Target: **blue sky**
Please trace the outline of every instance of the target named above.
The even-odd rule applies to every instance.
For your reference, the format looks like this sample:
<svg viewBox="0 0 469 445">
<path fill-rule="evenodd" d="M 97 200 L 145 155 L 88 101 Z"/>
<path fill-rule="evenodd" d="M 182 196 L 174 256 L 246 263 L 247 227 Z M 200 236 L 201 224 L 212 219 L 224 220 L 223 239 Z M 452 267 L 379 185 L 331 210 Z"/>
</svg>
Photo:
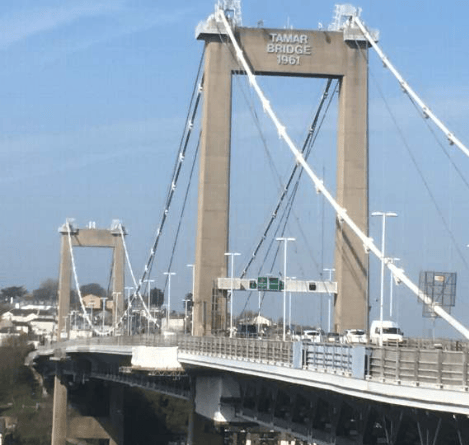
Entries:
<svg viewBox="0 0 469 445">
<path fill-rule="evenodd" d="M 202 49 L 194 37 L 195 25 L 213 12 L 213 0 L 184 3 L 137 0 L 81 1 L 20 0 L 0 5 L 0 190 L 0 286 L 23 285 L 31 291 L 47 278 L 58 276 L 59 236 L 56 229 L 70 216 L 82 227 L 91 220 L 106 228 L 114 218 L 122 219 L 129 232 L 128 245 L 137 276 L 141 273 L 159 220 Z M 467 258 L 469 204 L 466 197 L 469 191 L 424 123 L 375 54 L 370 57 L 370 210 L 398 211 L 400 217 L 388 223 L 389 253 L 398 258 L 415 282 L 420 270 L 458 271 L 457 319 L 469 325 L 468 270 L 441 221 L 441 212 L 459 249 Z M 445 3 L 434 1 L 407 1 L 380 2 L 369 0 L 356 5 L 363 8 L 362 17 L 370 27 L 380 29 L 380 45 L 402 74 L 463 142 L 468 143 L 469 63 L 466 24 L 469 7 L 463 2 Z M 248 105 L 245 94 L 256 103 L 243 78 L 234 81 L 233 168 L 231 249 L 242 252 L 237 269 L 245 263 L 278 194 L 279 180 L 272 172 L 252 118 L 252 106 L 262 115 L 259 105 Z M 333 215 L 326 209 L 321 230 L 322 202 L 305 180 L 294 212 L 310 237 L 308 249 L 303 241 L 291 249 L 291 276 L 318 278 L 321 267 L 332 267 Z M 242 3 L 243 25 L 255 27 L 260 19 L 268 27 L 314 29 L 331 23 L 335 1 L 261 1 Z M 323 81 L 263 78 L 260 83 L 296 141 L 300 144 L 316 106 Z M 181 241 L 173 269 L 178 274 L 172 283 L 172 291 L 180 297 L 190 290 L 190 271 L 185 265 L 192 262 L 196 192 L 192 191 Z M 334 188 L 336 106 L 331 108 L 312 157 L 313 168 L 324 173 L 326 183 Z M 78 253 L 80 282 L 96 281 L 107 286 L 110 252 Z M 430 323 L 421 319 L 421 308 L 406 290 L 399 288 L 396 293 L 401 300 L 401 321 L 405 331 L 417 336 L 426 333 Z M 262 131 L 279 174 L 283 178 L 292 160 L 267 120 L 260 118 Z M 320 305 L 318 299 L 294 296 L 293 318 L 303 323 L 317 324 Z M 163 241 L 153 275 L 161 282 L 172 240 Z M 466 179 L 469 172 L 469 160 L 438 137 Z M 423 176 L 439 205 L 437 211 L 410 159 L 406 144 L 419 162 Z M 379 266 L 372 260 L 371 302 L 379 292 Z M 380 222 L 371 219 L 370 236 L 380 242 Z M 281 306 L 274 296 L 268 306 L 272 316 Z M 439 334 L 448 336 L 454 332 L 438 321 Z M 291 222 L 288 235 L 300 238 L 297 225 Z M 238 310 L 245 304 L 241 294 L 236 303 Z"/>
</svg>

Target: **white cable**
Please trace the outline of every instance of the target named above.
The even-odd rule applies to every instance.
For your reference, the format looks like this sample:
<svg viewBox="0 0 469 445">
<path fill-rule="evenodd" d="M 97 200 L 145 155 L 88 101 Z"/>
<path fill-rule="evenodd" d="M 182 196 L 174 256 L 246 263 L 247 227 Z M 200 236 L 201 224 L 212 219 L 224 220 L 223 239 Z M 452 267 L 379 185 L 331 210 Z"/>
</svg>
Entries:
<svg viewBox="0 0 469 445">
<path fill-rule="evenodd" d="M 404 274 L 403 270 L 388 262 L 371 238 L 367 237 L 347 214 L 347 210 L 339 205 L 326 188 L 322 182 L 306 162 L 301 153 L 296 147 L 283 126 L 275 114 L 259 86 L 255 77 L 245 59 L 242 51 L 223 12 L 219 10 L 215 13 L 222 21 L 234 47 L 238 58 L 243 66 L 251 85 L 258 95 L 263 107 L 265 113 L 269 115 L 277 129 L 280 138 L 284 140 L 294 155 L 297 162 L 301 164 L 313 182 L 317 191 L 321 192 L 334 209 L 339 220 L 345 222 L 359 238 L 363 243 L 366 249 L 374 253 L 377 258 L 387 266 L 391 273 L 407 286 L 423 303 L 429 305 L 431 309 L 438 315 L 445 320 L 465 337 L 469 340 L 469 330 L 445 311 L 442 307 L 435 303 L 425 294 L 420 292 L 417 286 Z"/>
<path fill-rule="evenodd" d="M 119 227 L 121 234 L 124 251 L 126 259 L 132 279 L 136 291 L 133 296 L 138 295 L 139 299 L 143 306 L 146 315 L 151 322 L 157 324 L 157 318 L 153 317 L 152 316 L 147 305 L 146 305 L 144 300 L 139 290 L 141 286 L 137 287 L 137 282 L 133 270 L 130 260 L 127 248 L 125 241 L 125 237 L 123 229 L 122 224 L 119 224 Z M 119 323 L 123 320 L 125 314 L 129 315 L 128 313 L 131 307 L 131 301 L 129 301 L 127 310 L 120 320 Z"/>
<path fill-rule="evenodd" d="M 422 110 L 424 116 L 430 118 L 445 135 L 451 145 L 455 144 L 465 155 L 469 157 L 469 149 L 457 138 L 454 135 L 420 98 L 408 84 L 392 64 L 374 40 L 363 23 L 357 15 L 352 17 L 368 41 L 375 50 L 384 64 L 396 78 L 401 86 L 418 105 Z"/>
</svg>

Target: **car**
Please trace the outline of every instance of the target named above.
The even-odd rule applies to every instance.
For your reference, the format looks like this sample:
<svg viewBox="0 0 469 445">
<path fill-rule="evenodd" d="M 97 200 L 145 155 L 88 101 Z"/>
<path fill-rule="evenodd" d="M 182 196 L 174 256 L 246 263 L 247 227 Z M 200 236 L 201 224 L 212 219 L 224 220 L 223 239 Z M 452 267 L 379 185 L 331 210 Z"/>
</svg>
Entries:
<svg viewBox="0 0 469 445">
<path fill-rule="evenodd" d="M 312 329 L 310 330 L 304 330 L 301 339 L 304 340 L 310 341 L 314 343 L 319 343 L 324 341 L 323 339 L 323 335 L 324 335 L 323 331 L 319 329 Z"/>
<path fill-rule="evenodd" d="M 348 329 L 344 332 L 343 337 L 343 343 L 350 344 L 366 344 L 367 342 L 367 338 L 366 331 L 361 329 Z"/>
<path fill-rule="evenodd" d="M 340 343 L 341 339 L 341 337 L 339 333 L 335 332 L 330 332 L 326 334 L 325 337 L 326 342 L 339 343 Z"/>
</svg>

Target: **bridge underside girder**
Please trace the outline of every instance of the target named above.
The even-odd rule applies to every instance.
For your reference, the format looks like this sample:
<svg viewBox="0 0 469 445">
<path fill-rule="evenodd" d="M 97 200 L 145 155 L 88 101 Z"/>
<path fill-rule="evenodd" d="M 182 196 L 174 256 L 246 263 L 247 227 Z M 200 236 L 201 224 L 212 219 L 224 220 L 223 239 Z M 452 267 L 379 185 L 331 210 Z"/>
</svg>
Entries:
<svg viewBox="0 0 469 445">
<path fill-rule="evenodd" d="M 469 422 L 466 417 L 452 414 L 382 404 L 358 399 L 340 394 L 255 379 L 240 379 L 241 398 L 238 402 L 237 413 L 239 417 L 279 431 L 285 431 L 300 439 L 310 441 L 318 444 L 371 445 L 384 443 L 390 445 L 462 445 L 469 442 Z"/>
</svg>

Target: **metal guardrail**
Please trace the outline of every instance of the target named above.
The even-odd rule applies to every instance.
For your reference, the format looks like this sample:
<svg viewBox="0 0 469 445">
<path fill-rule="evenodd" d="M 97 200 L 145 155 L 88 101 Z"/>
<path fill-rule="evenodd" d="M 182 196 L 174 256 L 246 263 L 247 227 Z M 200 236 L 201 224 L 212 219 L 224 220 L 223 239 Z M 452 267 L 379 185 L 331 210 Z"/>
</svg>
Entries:
<svg viewBox="0 0 469 445">
<path fill-rule="evenodd" d="M 54 343 L 51 346 L 55 348 L 64 348 L 68 346 L 95 346 L 99 345 L 108 346 L 150 346 L 159 347 L 157 346 L 166 347 L 177 346 L 180 338 L 176 335 L 168 337 L 152 335 L 135 335 L 133 336 L 121 336 L 99 337 L 93 337 L 81 339 L 70 340 Z"/>
<path fill-rule="evenodd" d="M 352 355 L 354 350 L 351 345 L 335 344 L 314 344 L 303 343 L 304 358 L 303 367 L 312 370 L 320 370 L 326 372 L 330 372 L 339 373 L 343 375 L 352 375 Z M 365 363 L 363 361 L 363 372 Z"/>
<path fill-rule="evenodd" d="M 430 386 L 435 387 L 468 390 L 468 352 L 437 349 L 395 348 L 388 348 L 373 348 L 370 363 L 369 378 L 400 383 L 407 382 L 417 386 Z"/>
<path fill-rule="evenodd" d="M 469 371 L 469 344 L 455 341 L 437 342 L 425 339 L 408 341 L 405 346 L 385 347 L 381 348 L 373 346 L 349 345 L 333 343 L 287 342 L 277 340 L 233 338 L 221 337 L 206 337 L 141 335 L 143 336 L 99 337 L 66 341 L 54 344 L 43 349 L 65 350 L 67 346 L 123 346 L 178 347 L 180 352 L 189 354 L 253 362 L 285 367 L 290 367 L 337 374 L 350 377 L 363 378 L 391 383 L 446 389 L 468 391 Z M 415 344 L 419 347 L 408 347 Z"/>
<path fill-rule="evenodd" d="M 241 360 L 290 367 L 293 365 L 293 343 L 280 341 L 268 340 L 216 337 L 185 337 L 179 339 L 179 350 L 182 352 L 197 355 L 205 355 L 230 359 Z"/>
</svg>

